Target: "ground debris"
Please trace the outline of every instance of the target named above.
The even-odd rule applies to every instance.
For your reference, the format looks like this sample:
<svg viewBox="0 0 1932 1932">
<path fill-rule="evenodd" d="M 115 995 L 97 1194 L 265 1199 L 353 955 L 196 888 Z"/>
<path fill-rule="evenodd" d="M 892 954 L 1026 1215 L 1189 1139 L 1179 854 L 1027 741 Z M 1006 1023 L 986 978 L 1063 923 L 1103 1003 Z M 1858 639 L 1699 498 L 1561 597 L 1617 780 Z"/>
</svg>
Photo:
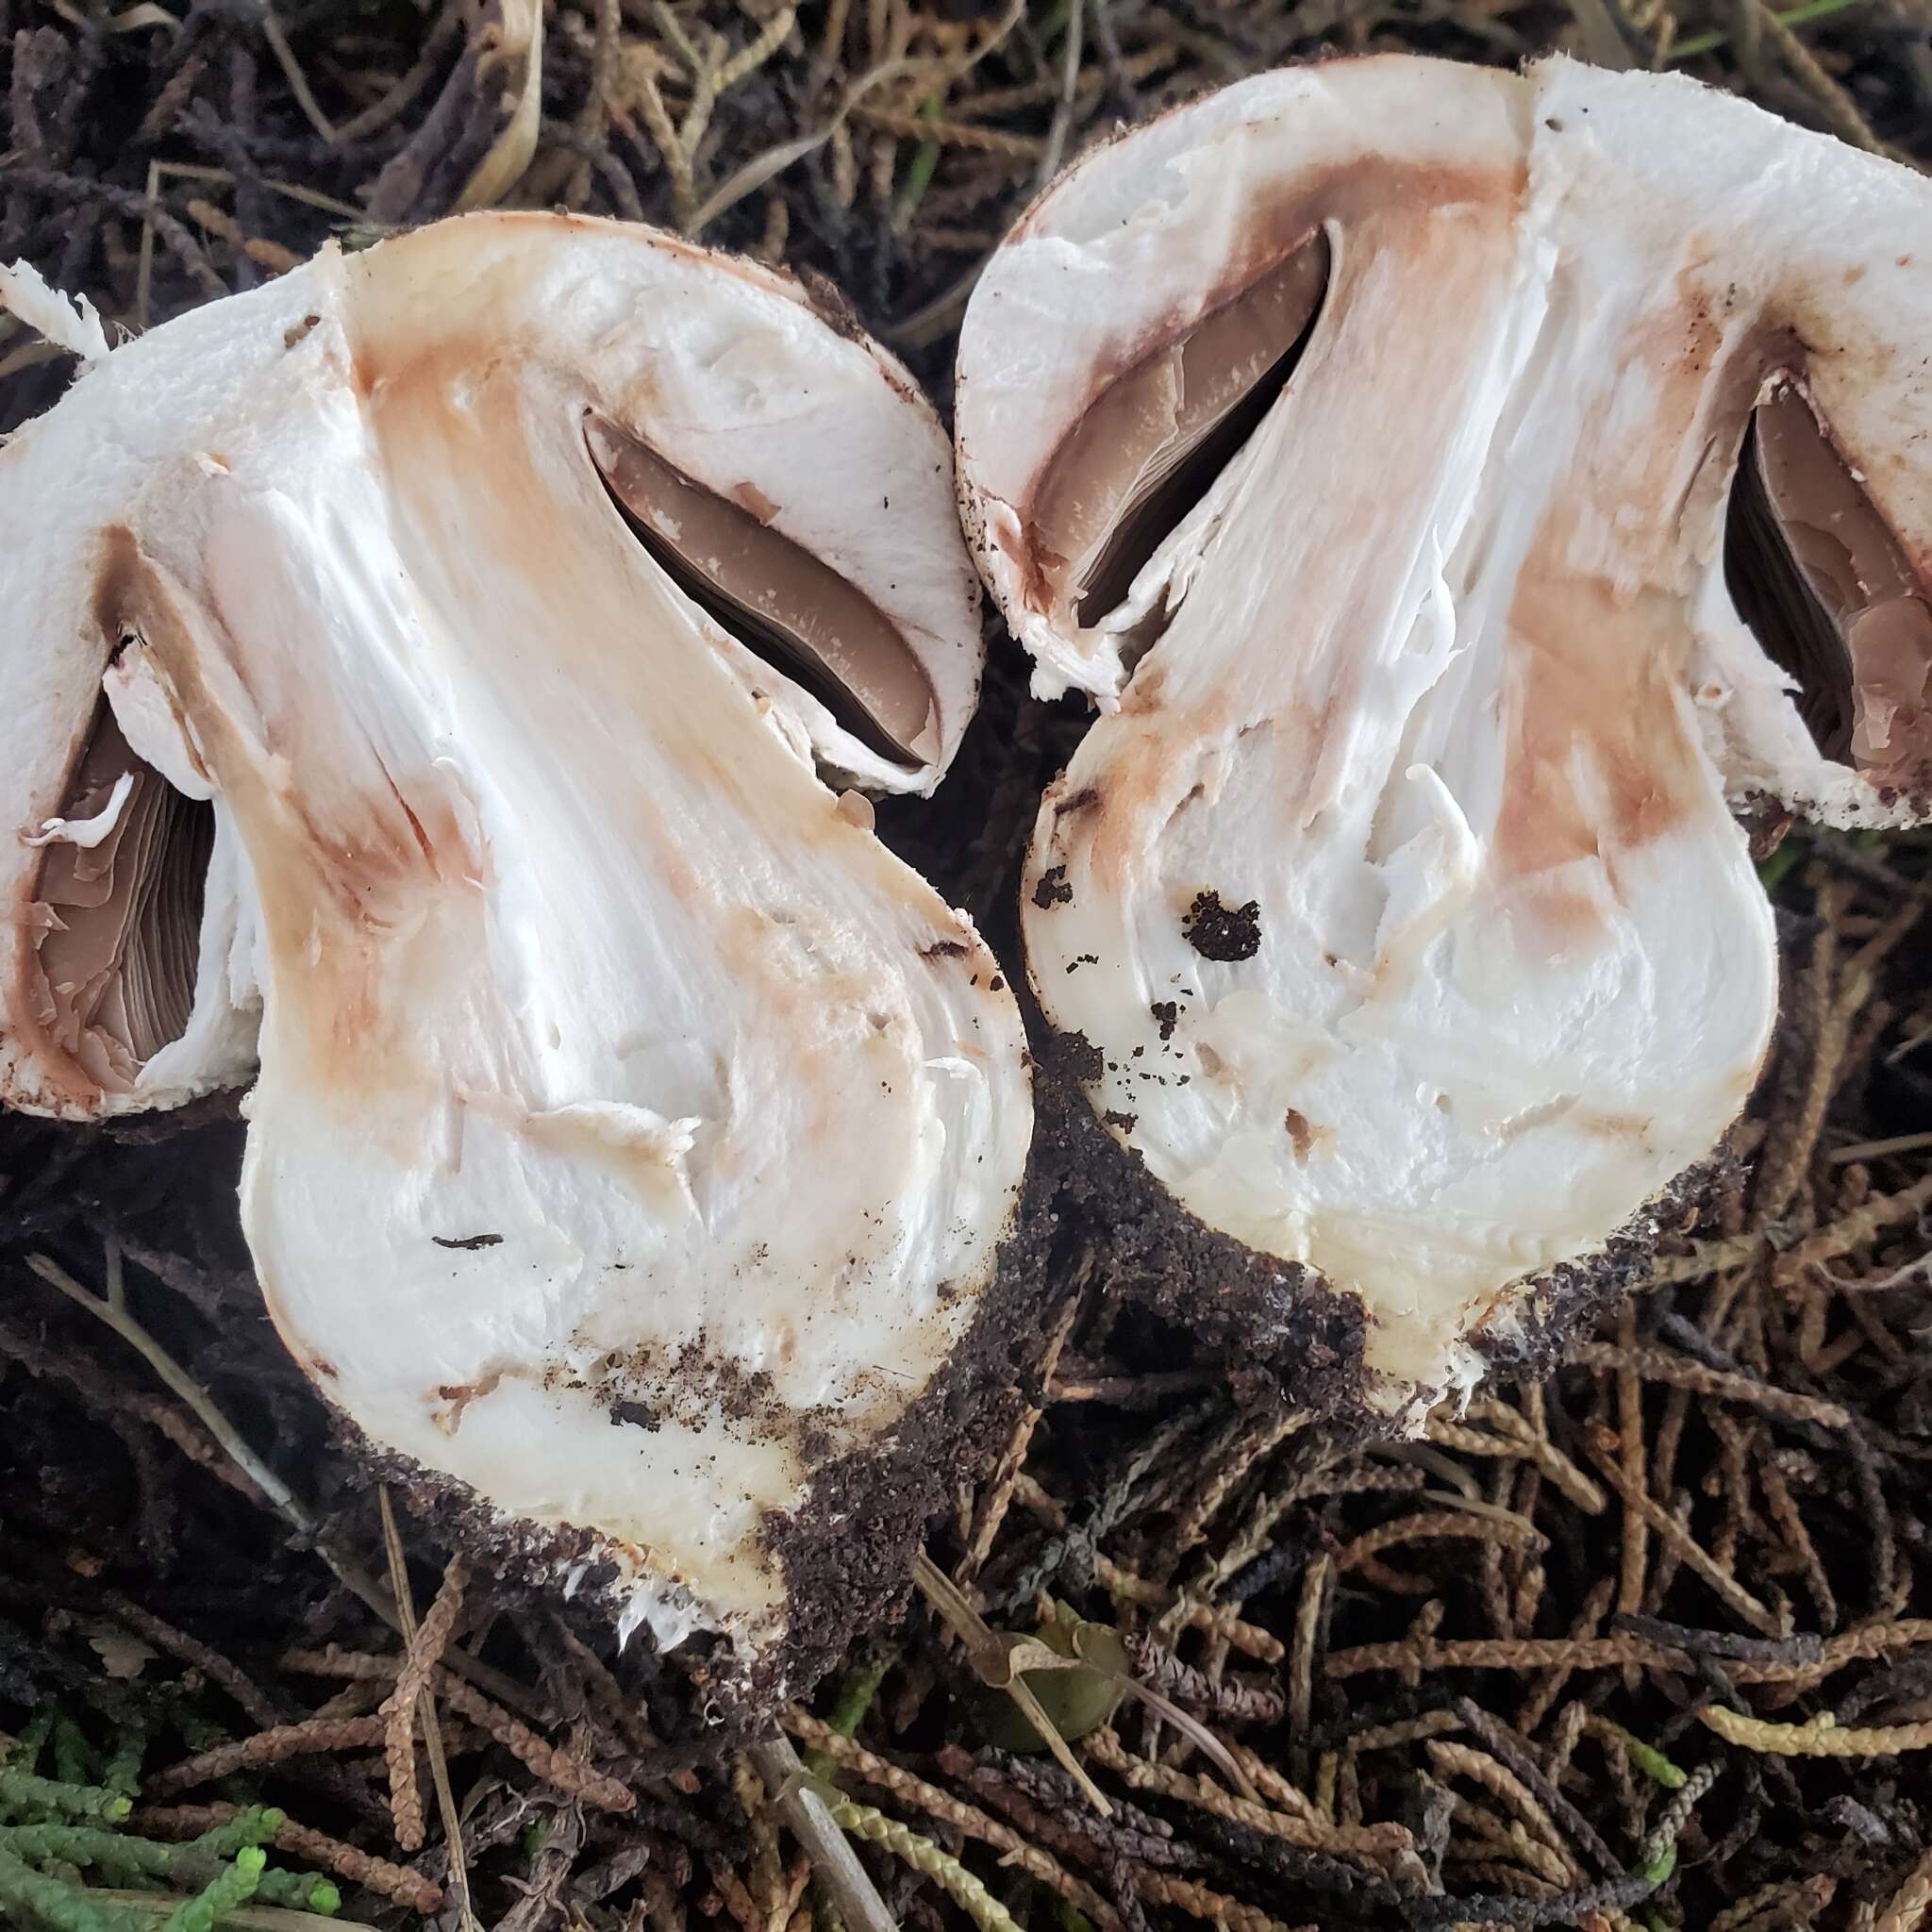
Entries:
<svg viewBox="0 0 1932 1932">
<path fill-rule="evenodd" d="M 1039 1928 L 1435 1924 L 1919 1928 L 1932 1904 L 1932 1810 L 1913 1757 L 1932 1738 L 1931 1407 L 1932 949 L 1909 922 L 1932 901 L 1932 852 L 1798 831 L 1764 861 L 1787 924 L 1791 996 L 1775 1057 L 1701 1223 L 1667 1242 L 1637 1298 L 1548 1380 L 1498 1381 L 1397 1459 L 1240 1411 L 1220 1368 L 1112 1295 L 1101 1242 L 1072 1243 L 1050 1371 L 1003 1464 L 931 1549 L 998 1631 L 1028 1637 L 1065 1616 L 1118 1630 L 1143 1691 L 1073 1748 L 1114 1807 L 1104 1819 L 1051 1760 L 997 1750 L 956 1648 L 922 1608 L 869 1640 L 790 1729 L 874 1881 L 908 1924 Z M 232 1211 L 240 1129 L 225 1101 L 181 1121 L 87 1134 L 1 1119 L 0 1548 L 0 1877 L 21 1900 L 79 1891 L 78 1848 L 115 1865 L 112 1833 L 161 1846 L 248 1824 L 262 1847 L 341 1885 L 350 1921 L 627 1931 L 835 1932 L 837 1918 L 756 1782 L 710 1760 L 682 1677 L 460 1565 L 428 1519 L 399 1529 L 425 1624 L 404 1639 L 374 1498 L 263 1317 Z M 945 394 L 954 328 L 977 263 L 1059 154 L 1260 64 L 1404 46 L 1507 62 L 1554 43 L 1690 69 L 1868 145 L 1932 158 L 1932 65 L 1907 18 L 1832 0 L 1782 13 L 1724 0 L 1434 3 L 832 0 L 592 0 L 106 7 L 0 0 L 0 248 L 96 303 L 113 339 L 309 255 L 449 211 L 478 181 L 517 168 L 505 200 L 652 219 L 808 272 Z M 1071 727 L 1025 693 L 1017 653 L 994 650 L 983 712 L 938 807 L 880 808 L 880 828 L 1009 951 L 1024 836 Z M 146 1328 L 302 1501 L 294 1525 L 138 1356 L 26 1269 L 34 1253 L 88 1285 L 119 1278 Z M 48 405 L 68 376 L 63 358 L 0 319 L 0 433 Z M 524 154 L 508 31 L 541 17 L 541 115 Z M 433 1771 L 414 1711 L 432 1689 L 462 1854 L 414 1782 Z M 1224 951 L 1265 943 L 1233 892 L 1194 927 Z"/>
</svg>

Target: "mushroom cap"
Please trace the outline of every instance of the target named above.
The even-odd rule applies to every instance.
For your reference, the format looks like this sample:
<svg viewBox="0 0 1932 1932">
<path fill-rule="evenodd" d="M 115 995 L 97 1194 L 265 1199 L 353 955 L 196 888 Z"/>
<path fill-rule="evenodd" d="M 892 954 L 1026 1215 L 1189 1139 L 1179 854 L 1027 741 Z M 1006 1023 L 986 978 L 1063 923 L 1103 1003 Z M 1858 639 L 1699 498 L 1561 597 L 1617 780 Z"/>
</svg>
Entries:
<svg viewBox="0 0 1932 1932">
<path fill-rule="evenodd" d="M 1774 932 L 1731 808 L 1765 796 L 1839 825 L 1916 824 L 1932 802 L 1932 619 L 1923 584 L 1932 530 L 1932 396 L 1918 346 L 1932 317 L 1932 260 L 1909 245 L 1932 209 L 1924 179 L 1678 77 L 1605 74 L 1558 58 L 1516 74 L 1380 56 L 1261 75 L 1182 108 L 1084 158 L 1023 216 L 975 287 L 959 344 L 956 449 L 968 539 L 1045 696 L 1082 689 L 1102 711 L 1041 807 L 1022 893 L 1030 975 L 1050 1024 L 1091 1046 L 1086 1091 L 1110 1130 L 1203 1223 L 1360 1296 L 1377 1399 L 1393 1406 L 1480 1374 L 1480 1354 L 1519 1339 L 1531 1287 L 1629 1228 L 1713 1147 L 1750 1092 L 1774 1017 Z"/>
<path fill-rule="evenodd" d="M 637 226 L 550 215 L 472 215 L 304 268 L 117 348 L 0 453 L 0 653 L 8 689 L 0 767 L 12 824 L 56 842 L 17 851 L 6 925 L 0 1078 L 11 1104 L 79 1117 L 174 1102 L 258 1066 L 242 1185 L 242 1219 L 273 1319 L 319 1388 L 378 1449 L 410 1458 L 549 1574 L 608 1578 L 624 1629 L 724 1632 L 739 1676 L 771 1690 L 824 1655 L 906 1549 L 942 1476 L 948 1407 L 1012 1221 L 1031 1117 L 1016 1002 L 971 924 L 874 837 L 868 802 L 818 774 L 913 792 L 937 784 L 972 711 L 980 659 L 976 584 L 957 531 L 946 441 L 899 365 L 783 277 Z M 145 1058 L 68 958 L 50 1024 L 44 865 L 157 793 L 200 828 L 207 866 L 187 1018 Z M 735 633 L 812 627 L 820 596 L 846 600 L 808 686 Z M 860 1477 L 893 1459 L 904 1496 L 872 1500 L 879 1549 L 832 1562 L 863 1523 Z M 109 966 L 180 950 L 179 921 L 149 941 L 142 912 L 107 931 Z M 845 651 L 874 624 L 901 652 L 877 676 Z M 927 712 L 893 738 L 913 691 Z"/>
</svg>

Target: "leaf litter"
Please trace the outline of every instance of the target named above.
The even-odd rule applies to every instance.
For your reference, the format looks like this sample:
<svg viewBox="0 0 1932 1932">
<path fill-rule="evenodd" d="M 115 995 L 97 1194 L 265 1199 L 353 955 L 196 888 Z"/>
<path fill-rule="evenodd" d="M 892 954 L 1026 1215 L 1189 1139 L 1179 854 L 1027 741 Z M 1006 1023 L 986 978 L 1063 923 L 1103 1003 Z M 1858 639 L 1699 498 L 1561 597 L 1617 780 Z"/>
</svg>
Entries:
<svg viewBox="0 0 1932 1932">
<path fill-rule="evenodd" d="M 1117 1294 L 1100 1230 L 1067 1229 L 1048 1364 L 1005 1458 L 933 1533 L 931 1590 L 748 1754 L 713 1763 L 676 1667 L 616 1653 L 545 1606 L 498 1589 L 346 1455 L 264 1319 L 231 1210 L 240 1126 L 224 1102 L 177 1131 L 75 1132 L 0 1121 L 0 1904 L 29 1924 L 469 1924 L 824 1932 L 846 1925 L 1038 1927 L 1494 1925 L 1914 1932 L 1932 1907 L 1932 986 L 1927 843 L 1796 835 L 1766 861 L 1786 947 L 1787 1008 L 1776 1052 L 1697 1216 L 1564 1370 L 1493 1385 L 1392 1450 L 1240 1413 L 1215 1368 Z M 1713 4 L 1141 0 L 904 1 L 443 0 L 184 7 L 0 0 L 0 253 L 93 300 L 112 338 L 281 271 L 332 237 L 346 247 L 482 200 L 642 217 L 818 276 L 945 396 L 952 331 L 983 255 L 1055 165 L 1112 127 L 1269 63 L 1396 47 L 1506 62 L 1557 43 L 1612 65 L 1677 65 L 1914 165 L 1932 156 L 1932 38 L 1921 0 Z M 881 828 L 1010 948 L 1015 854 L 1077 721 L 1024 695 L 1014 657 L 996 651 L 980 724 L 926 821 L 882 807 Z M 45 408 L 66 375 L 56 353 L 18 326 L 0 333 L 0 428 Z M 1065 1767 L 974 1655 L 995 1656 L 1065 1740 Z"/>
</svg>

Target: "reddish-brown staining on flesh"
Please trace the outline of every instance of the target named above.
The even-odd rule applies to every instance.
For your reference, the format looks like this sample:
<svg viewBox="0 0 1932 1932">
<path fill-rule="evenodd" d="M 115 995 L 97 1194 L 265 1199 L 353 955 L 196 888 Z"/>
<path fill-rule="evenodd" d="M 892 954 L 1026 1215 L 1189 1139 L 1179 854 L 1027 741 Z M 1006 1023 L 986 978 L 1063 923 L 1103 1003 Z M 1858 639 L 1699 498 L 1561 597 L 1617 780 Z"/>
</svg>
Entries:
<svg viewBox="0 0 1932 1932">
<path fill-rule="evenodd" d="M 730 498 L 761 525 L 770 525 L 777 516 L 780 507 L 755 484 L 748 480 L 740 483 L 727 492 Z"/>
<path fill-rule="evenodd" d="M 1688 637 L 1681 606 L 1682 532 L 1691 493 L 1718 488 L 1708 464 L 1691 462 L 1685 437 L 1655 435 L 1656 422 L 1700 425 L 1703 448 L 1735 448 L 1771 354 L 1787 339 L 1769 325 L 1752 329 L 1726 353 L 1718 315 L 1724 294 L 1707 284 L 1704 263 L 1683 268 L 1630 342 L 1630 363 L 1651 372 L 1656 391 L 1645 417 L 1614 437 L 1609 397 L 1593 404 L 1581 426 L 1579 461 L 1564 494 L 1545 514 L 1518 575 L 1511 608 L 1505 689 L 1506 766 L 1493 851 L 1498 882 L 1526 881 L 1531 909 L 1558 943 L 1586 941 L 1601 928 L 1601 908 L 1589 893 L 1549 875 L 1579 860 L 1601 862 L 1614 894 L 1619 856 L 1657 841 L 1708 808 L 1703 754 L 1678 717 L 1679 661 Z M 1577 505 L 1587 505 L 1591 526 L 1617 532 L 1617 577 L 1572 562 L 1583 551 Z"/>
<path fill-rule="evenodd" d="M 1609 443 L 1601 404 L 1586 424 L 1578 445 L 1587 453 L 1572 492 L 1589 500 L 1595 522 L 1620 533 L 1620 580 L 1576 569 L 1567 561 L 1579 548 L 1574 512 L 1550 511 L 1520 573 L 1510 616 L 1507 765 L 1494 848 L 1500 878 L 1536 881 L 1575 860 L 1602 860 L 1614 892 L 1617 856 L 1660 838 L 1706 808 L 1701 754 L 1677 719 L 1676 695 L 1685 636 L 1678 575 L 1683 526 L 1696 491 L 1707 490 L 1716 513 L 1722 470 L 1707 460 L 1687 475 L 1685 439 L 1635 433 L 1620 447 Z M 1703 452 L 1736 451 L 1766 379 L 1779 370 L 1801 370 L 1817 318 L 1795 312 L 1767 318 L 1726 344 L 1719 315 L 1729 297 L 1708 282 L 1706 263 L 1691 262 L 1632 341 L 1632 361 L 1654 370 L 1657 391 L 1647 420 L 1697 425 Z M 1599 909 L 1586 894 L 1547 881 L 1535 887 L 1531 904 L 1564 934 L 1580 939 L 1599 925 Z M 1579 759 L 1591 773 L 1579 788 Z"/>
<path fill-rule="evenodd" d="M 1148 840 L 1183 802 L 1182 789 L 1198 767 L 1201 749 L 1223 742 L 1231 724 L 1229 696 L 1215 695 L 1188 709 L 1154 718 L 1136 716 L 1126 703 L 1114 718 L 1105 769 L 1105 794 L 1102 808 L 1079 821 L 1075 831 L 1088 841 L 1088 875 L 1101 891 L 1114 895 L 1129 889 L 1148 857 Z M 1144 663 L 1128 689 L 1130 692 L 1152 674 Z"/>
<path fill-rule="evenodd" d="M 105 640 L 135 635 L 150 650 L 208 771 L 230 807 L 256 865 L 268 941 L 285 966 L 284 1024 L 308 1046 L 308 1076 L 319 1085 L 357 1089 L 365 1096 L 408 1076 L 410 1056 L 397 1036 L 413 1017 L 386 1013 L 379 992 L 393 935 L 413 930 L 425 906 L 471 896 L 488 880 L 490 866 L 459 815 L 459 799 L 441 781 L 425 782 L 408 802 L 391 774 L 384 803 L 358 790 L 336 790 L 354 808 L 330 810 L 327 793 L 313 786 L 295 790 L 276 782 L 264 764 L 279 757 L 299 768 L 314 762 L 299 741 L 305 729 L 323 729 L 287 694 L 273 701 L 248 685 L 249 641 L 228 620 L 211 584 L 181 584 L 144 554 L 130 529 L 117 525 L 104 533 L 93 600 L 94 621 Z M 258 736 L 239 723 L 233 708 L 211 688 L 207 672 L 215 661 L 246 691 L 258 721 Z"/>
<path fill-rule="evenodd" d="M 1253 900 L 1230 908 L 1216 891 L 1204 889 L 1197 893 L 1182 918 L 1182 935 L 1198 954 L 1208 959 L 1224 962 L 1239 962 L 1255 957 L 1260 949 L 1261 934 L 1258 901 Z"/>
<path fill-rule="evenodd" d="M 1598 924 L 1598 908 L 1588 895 L 1549 875 L 1579 859 L 1603 862 L 1614 891 L 1617 858 L 1692 820 L 1708 803 L 1701 753 L 1681 724 L 1675 705 L 1674 670 L 1661 647 L 1679 624 L 1674 602 L 1656 591 L 1626 599 L 1609 580 L 1563 569 L 1561 542 L 1545 539 L 1519 576 L 1510 616 L 1512 645 L 1506 701 L 1508 739 L 1494 851 L 1498 882 L 1529 881 L 1534 909 L 1564 934 L 1581 938 Z"/>
<path fill-rule="evenodd" d="M 444 1435 L 453 1436 L 460 1425 L 464 1412 L 472 1402 L 487 1398 L 499 1387 L 504 1378 L 503 1371 L 491 1371 L 471 1382 L 441 1385 L 434 1390 L 433 1420 Z"/>
<path fill-rule="evenodd" d="M 1018 536 L 1002 522 L 993 534 L 994 547 L 1005 556 L 1020 581 L 1019 597 L 1025 608 L 1039 614 L 1048 614 L 1053 607 L 1053 575 L 1065 567 L 1066 559 L 1048 551 L 1038 541 L 1030 521 L 1023 524 Z"/>
<path fill-rule="evenodd" d="M 1298 1159 L 1306 1162 L 1315 1143 L 1317 1133 L 1306 1115 L 1298 1109 L 1291 1108 L 1285 1113 L 1284 1125 Z"/>
<path fill-rule="evenodd" d="M 133 532 L 122 525 L 105 531 L 93 594 L 93 622 L 104 640 L 137 635 L 158 661 L 178 714 L 192 726 L 206 760 L 225 791 L 273 799 L 278 818 L 300 814 L 287 791 L 242 782 L 258 748 L 243 741 L 227 709 L 210 693 L 203 671 L 203 657 L 212 641 L 261 715 L 263 708 L 243 678 L 242 654 L 223 622 L 218 603 L 199 613 L 215 634 L 213 640 L 195 636 L 175 587 L 142 553 Z M 337 874 L 363 871 L 337 827 L 321 828 L 303 819 L 306 841 Z M 417 820 L 407 837 L 410 866 L 420 861 L 426 834 Z M 377 862 L 365 868 L 373 874 L 391 869 Z M 272 724 L 264 715 L 265 737 L 272 734 Z"/>
</svg>

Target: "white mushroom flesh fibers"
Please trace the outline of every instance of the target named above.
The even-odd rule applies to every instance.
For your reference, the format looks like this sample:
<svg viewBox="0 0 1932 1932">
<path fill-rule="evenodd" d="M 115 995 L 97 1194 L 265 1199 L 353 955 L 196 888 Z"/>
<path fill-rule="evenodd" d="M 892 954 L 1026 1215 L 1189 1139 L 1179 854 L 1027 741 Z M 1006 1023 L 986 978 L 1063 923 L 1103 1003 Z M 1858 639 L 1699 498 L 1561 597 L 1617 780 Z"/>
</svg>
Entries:
<svg viewBox="0 0 1932 1932">
<path fill-rule="evenodd" d="M 1545 63 L 1519 75 L 1381 57 L 1267 75 L 1183 108 L 1091 155 L 1039 200 L 996 253 L 973 295 L 958 357 L 958 441 L 962 510 L 985 574 L 1047 695 L 1081 689 L 1102 710 L 1041 808 L 1022 894 L 1030 973 L 1049 1023 L 1091 1044 L 1089 1096 L 1114 1134 L 1201 1221 L 1361 1298 L 1376 1397 L 1393 1407 L 1479 1374 L 1481 1340 L 1519 1340 L 1528 1286 L 1635 1224 L 1723 1136 L 1756 1079 L 1776 1004 L 1774 927 L 1732 807 L 1764 797 L 1840 825 L 1916 823 L 1932 798 L 1932 622 L 1924 569 L 1932 540 L 1932 185 L 1685 80 Z M 1245 417 L 1233 448 L 1202 424 Z"/>
<path fill-rule="evenodd" d="M 856 790 L 930 791 L 972 712 L 980 663 L 976 585 L 953 516 L 949 451 L 934 416 L 890 357 L 824 320 L 791 281 L 638 227 L 546 216 L 479 215 L 308 266 L 113 351 L 0 454 L 0 597 L 7 809 L 22 835 L 9 889 L 0 1073 L 12 1104 L 82 1117 L 168 1102 L 244 1074 L 259 1021 L 242 1214 L 275 1323 L 321 1389 L 380 1449 L 402 1454 L 557 1563 L 614 1562 L 624 1627 L 720 1630 L 768 1683 L 802 1614 L 781 1553 L 840 1458 L 884 1442 L 968 1337 L 1011 1219 L 1031 1119 L 1015 1000 L 970 924 L 878 841 Z M 91 908 L 99 958 L 76 965 L 75 880 L 103 871 L 138 892 L 152 849 L 213 861 L 168 920 Z M 819 1512 L 827 1557 L 864 1527 Z"/>
</svg>

